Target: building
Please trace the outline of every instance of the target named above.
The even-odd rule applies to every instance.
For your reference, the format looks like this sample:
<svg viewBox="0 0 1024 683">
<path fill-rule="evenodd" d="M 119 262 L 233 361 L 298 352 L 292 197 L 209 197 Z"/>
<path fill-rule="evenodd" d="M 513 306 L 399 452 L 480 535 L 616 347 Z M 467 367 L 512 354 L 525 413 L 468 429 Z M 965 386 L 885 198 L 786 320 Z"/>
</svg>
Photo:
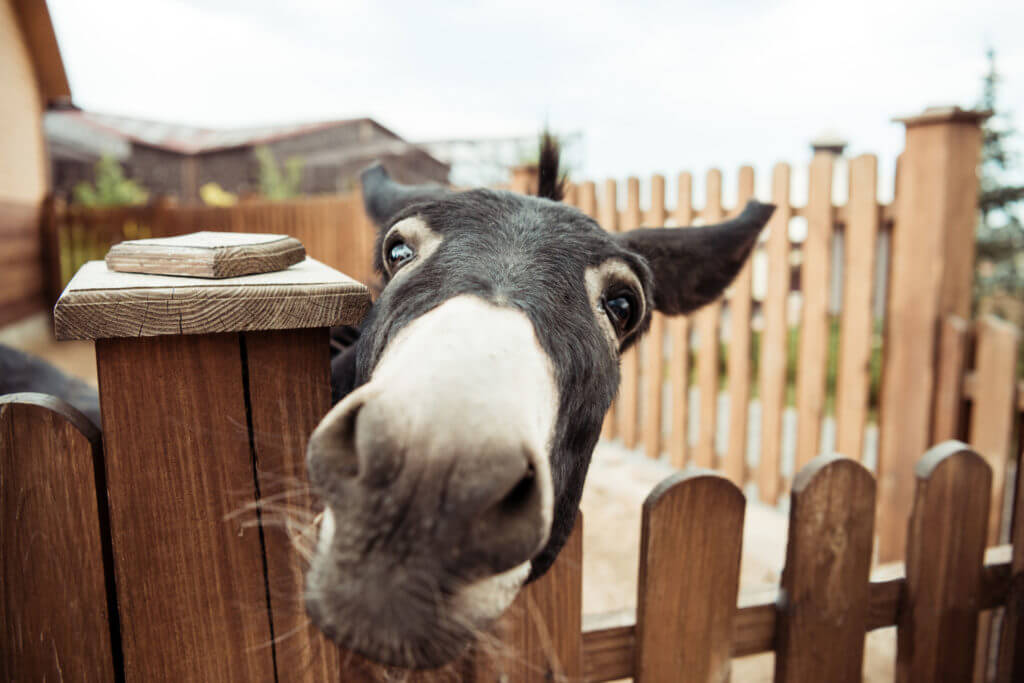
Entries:
<svg viewBox="0 0 1024 683">
<path fill-rule="evenodd" d="M 95 162 L 104 154 L 120 160 L 128 175 L 154 195 L 175 196 L 182 204 L 199 203 L 199 188 L 212 181 L 221 188 L 244 197 L 259 192 L 259 166 L 255 149 L 265 145 L 279 164 L 294 156 L 302 160 L 301 192 L 310 194 L 342 192 L 354 188 L 360 170 L 376 159 L 382 161 L 394 177 L 404 182 L 448 182 L 449 166 L 369 118 L 238 129 L 214 129 L 164 123 L 76 110 L 55 112 L 46 115 L 46 135 L 49 141 L 54 192 L 68 197 L 77 183 L 92 179 Z"/>
<path fill-rule="evenodd" d="M 44 0 L 0 0 L 0 151 L 0 299 L 0 327 L 46 307 L 45 279 L 43 266 L 40 221 L 43 200 L 47 193 L 49 184 L 46 145 L 43 126 L 43 115 L 45 111 L 70 105 L 71 93 L 49 14 Z"/>
</svg>

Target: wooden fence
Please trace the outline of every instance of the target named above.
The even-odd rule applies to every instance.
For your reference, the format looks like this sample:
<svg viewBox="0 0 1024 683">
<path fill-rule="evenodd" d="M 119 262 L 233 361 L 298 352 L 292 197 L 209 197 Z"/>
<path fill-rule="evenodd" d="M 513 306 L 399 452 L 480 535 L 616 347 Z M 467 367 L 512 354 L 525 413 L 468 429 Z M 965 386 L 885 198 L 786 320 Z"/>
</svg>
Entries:
<svg viewBox="0 0 1024 683">
<path fill-rule="evenodd" d="M 876 481 L 861 464 L 838 456 L 817 456 L 797 474 L 793 486 L 785 570 L 776 596 L 737 603 L 745 498 L 737 485 L 715 472 L 691 470 L 671 476 L 653 490 L 643 506 L 637 610 L 628 614 L 581 616 L 582 521 L 551 571 L 519 596 L 494 633 L 501 642 L 439 673 L 413 673 L 406 681 L 608 681 L 630 676 L 639 681 L 726 681 L 733 657 L 775 652 L 775 681 L 861 681 L 866 632 L 897 626 L 896 681 L 984 681 L 986 669 L 1008 683 L 1024 672 L 1024 507 L 1018 501 L 1013 544 L 985 550 L 993 476 L 985 457 L 952 440 L 933 448 L 916 465 L 904 574 L 870 581 Z M 234 532 L 237 520 L 224 518 L 229 496 L 201 488 L 188 491 L 189 510 L 180 509 L 179 481 L 165 463 L 157 463 L 163 493 L 130 476 L 130 451 L 106 461 L 98 431 L 71 407 L 43 395 L 23 394 L 0 398 L 0 469 L 5 483 L 0 508 L 5 550 L 1 560 L 0 678 L 7 680 L 231 680 L 380 680 L 381 671 L 354 656 L 339 653 L 305 625 L 298 611 L 297 556 L 288 557 L 284 533 L 268 527 L 259 538 Z M 265 400 L 266 382 L 295 361 L 294 349 L 315 343 L 317 334 L 286 332 L 201 337 L 172 352 L 173 341 L 107 343 L 106 354 L 154 353 L 161 378 L 172 361 L 208 374 L 215 365 L 236 362 L 239 339 L 264 364 L 250 366 L 253 444 L 262 464 L 247 476 L 264 478 L 291 454 L 273 439 L 304 439 L 303 433 L 264 410 L 282 402 Z M 214 436 L 223 448 L 213 460 L 193 452 L 175 465 L 189 478 L 243 484 L 247 450 L 230 428 L 173 400 L 136 416 L 140 422 L 107 446 L 123 450 L 122 436 L 166 423 L 166 410 L 192 421 L 162 427 Z M 178 377 L 170 381 L 198 399 L 240 389 L 229 382 L 202 389 Z M 990 615 L 1003 607 L 1002 630 L 992 629 Z M 301 406 L 302 428 L 315 415 Z M 174 549 L 175 563 L 154 562 Z M 151 527 L 144 519 L 156 514 L 161 524 Z M 227 378 L 238 370 L 225 367 L 217 371 Z M 222 575 L 249 566 L 247 575 Z M 140 394 L 126 386 L 119 394 Z"/>
</svg>

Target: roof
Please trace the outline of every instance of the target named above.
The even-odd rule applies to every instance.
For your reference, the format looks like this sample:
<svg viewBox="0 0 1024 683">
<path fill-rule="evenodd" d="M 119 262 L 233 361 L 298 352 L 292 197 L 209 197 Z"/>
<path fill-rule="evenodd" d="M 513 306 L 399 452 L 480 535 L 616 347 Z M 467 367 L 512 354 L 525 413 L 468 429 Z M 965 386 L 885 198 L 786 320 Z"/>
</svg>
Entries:
<svg viewBox="0 0 1024 683">
<path fill-rule="evenodd" d="M 71 92 L 52 23 L 45 0 L 13 0 L 12 5 L 30 53 L 38 82 L 45 102 L 47 106 L 66 106 L 71 104 Z"/>
<path fill-rule="evenodd" d="M 399 138 L 395 134 L 368 118 L 361 118 L 228 129 L 218 129 L 163 122 L 76 110 L 51 114 L 50 118 L 64 119 L 63 126 L 79 128 L 86 125 L 105 137 L 113 136 L 128 141 L 185 154 L 194 154 L 232 148 L 269 143 L 286 138 L 332 128 L 369 123 Z"/>
</svg>

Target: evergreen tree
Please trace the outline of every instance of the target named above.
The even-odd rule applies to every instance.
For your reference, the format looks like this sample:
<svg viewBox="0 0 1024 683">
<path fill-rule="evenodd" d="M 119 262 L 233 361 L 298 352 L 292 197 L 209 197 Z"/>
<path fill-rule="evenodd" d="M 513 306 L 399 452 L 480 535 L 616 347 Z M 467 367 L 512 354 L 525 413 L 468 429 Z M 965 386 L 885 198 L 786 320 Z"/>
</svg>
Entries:
<svg viewBox="0 0 1024 683">
<path fill-rule="evenodd" d="M 999 108 L 997 98 L 1001 78 L 997 69 L 995 51 L 990 48 L 987 53 L 989 69 L 984 78 L 980 108 L 995 112 L 983 125 L 983 145 L 980 171 L 979 222 L 977 233 L 977 263 L 975 283 L 975 303 L 988 298 L 990 311 L 1010 318 L 1019 317 L 1020 311 L 1001 310 L 1000 299 L 1007 305 L 1024 301 L 1024 221 L 1021 214 L 1021 206 L 1024 201 L 1024 185 L 1019 184 L 1018 157 L 1011 144 L 1016 132 L 1007 113 Z"/>
</svg>

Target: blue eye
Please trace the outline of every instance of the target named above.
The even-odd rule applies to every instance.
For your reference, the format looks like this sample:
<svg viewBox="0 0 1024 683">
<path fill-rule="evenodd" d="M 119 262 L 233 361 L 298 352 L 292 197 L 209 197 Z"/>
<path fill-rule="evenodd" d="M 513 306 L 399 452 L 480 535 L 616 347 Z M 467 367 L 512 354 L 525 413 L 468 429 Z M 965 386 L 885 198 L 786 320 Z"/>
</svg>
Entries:
<svg viewBox="0 0 1024 683">
<path fill-rule="evenodd" d="M 387 252 L 387 258 L 389 267 L 394 268 L 411 259 L 415 256 L 414 250 L 404 242 L 400 241 L 396 241 L 389 248 Z"/>
</svg>

